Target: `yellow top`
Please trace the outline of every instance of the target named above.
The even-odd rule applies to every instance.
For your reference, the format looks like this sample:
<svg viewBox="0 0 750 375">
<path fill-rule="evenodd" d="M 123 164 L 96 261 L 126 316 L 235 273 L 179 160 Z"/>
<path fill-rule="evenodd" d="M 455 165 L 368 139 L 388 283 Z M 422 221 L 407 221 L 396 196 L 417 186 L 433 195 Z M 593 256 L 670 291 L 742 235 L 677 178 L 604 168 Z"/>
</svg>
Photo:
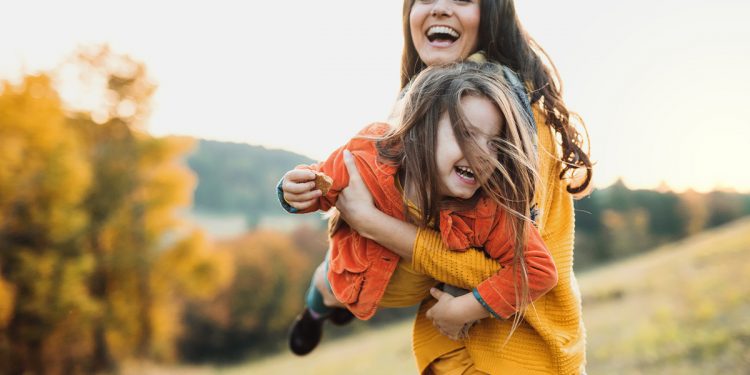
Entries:
<svg viewBox="0 0 750 375">
<path fill-rule="evenodd" d="M 529 307 L 523 321 L 503 347 L 513 320 L 484 319 L 472 328 L 467 339 L 462 341 L 452 341 L 436 331 L 425 313 L 435 302 L 432 298 L 422 303 L 414 324 L 413 345 L 418 367 L 422 373 L 430 362 L 452 351 L 465 347 L 479 370 L 493 374 L 579 374 L 585 372 L 585 334 L 582 320 L 580 296 L 573 271 L 574 219 L 572 197 L 565 189 L 566 183 L 558 178 L 561 166 L 557 159 L 558 154 L 552 130 L 544 121 L 544 117 L 535 106 L 534 115 L 537 123 L 541 182 L 535 197 L 541 211 L 537 221 L 543 239 L 554 259 L 558 272 L 558 284 Z M 478 251 L 454 252 L 446 248 L 438 232 L 420 229 L 415 242 L 412 265 L 402 260 L 392 278 L 380 306 L 389 307 L 413 305 L 428 295 L 428 289 L 436 280 L 467 289 L 472 289 L 499 270 L 498 264 Z"/>
</svg>

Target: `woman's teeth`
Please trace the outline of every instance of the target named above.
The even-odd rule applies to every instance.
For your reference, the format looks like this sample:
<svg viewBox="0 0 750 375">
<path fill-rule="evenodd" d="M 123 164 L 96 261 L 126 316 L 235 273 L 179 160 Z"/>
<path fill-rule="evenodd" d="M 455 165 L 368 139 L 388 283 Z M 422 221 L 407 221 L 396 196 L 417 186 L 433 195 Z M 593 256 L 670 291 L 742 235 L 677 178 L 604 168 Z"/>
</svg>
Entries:
<svg viewBox="0 0 750 375">
<path fill-rule="evenodd" d="M 427 32 L 427 36 L 430 41 L 433 41 L 437 39 L 448 40 L 454 41 L 460 37 L 460 34 L 455 30 L 449 27 L 445 26 L 434 26 L 429 28 Z"/>
</svg>

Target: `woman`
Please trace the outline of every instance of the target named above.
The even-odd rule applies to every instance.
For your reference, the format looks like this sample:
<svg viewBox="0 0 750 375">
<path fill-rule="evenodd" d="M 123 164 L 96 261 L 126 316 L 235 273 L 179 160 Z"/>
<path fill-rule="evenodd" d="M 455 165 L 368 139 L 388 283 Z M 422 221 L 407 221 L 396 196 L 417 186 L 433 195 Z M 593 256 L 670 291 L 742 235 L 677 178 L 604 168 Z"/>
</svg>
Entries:
<svg viewBox="0 0 750 375">
<path fill-rule="evenodd" d="M 561 97 L 559 76 L 553 66 L 547 67 L 543 61 L 549 61 L 542 49 L 524 32 L 516 15 L 512 0 L 405 0 L 403 13 L 404 37 L 401 84 L 405 87 L 415 75 L 427 66 L 444 64 L 469 58 L 483 58 L 504 64 L 520 75 L 529 92 L 537 127 L 541 183 L 535 195 L 539 215 L 536 222 L 558 270 L 558 285 L 535 302 L 511 337 L 512 320 L 482 319 L 464 341 L 453 341 L 463 324 L 451 320 L 451 296 L 433 291 L 438 300 L 422 302 L 414 325 L 413 347 L 420 373 L 474 372 L 515 374 L 534 373 L 576 374 L 584 372 L 585 352 L 580 299 L 572 268 L 574 218 L 572 200 L 573 195 L 584 195 L 590 187 L 591 165 L 587 153 L 581 150 L 583 139 L 571 123 L 580 120 L 568 111 Z M 445 248 L 437 232 L 422 229 L 389 216 L 377 210 L 367 189 L 356 177 L 356 168 L 349 166 L 350 184 L 341 194 L 336 205 L 345 221 L 362 235 L 378 242 L 411 263 L 413 270 L 445 283 L 468 289 L 474 288 L 498 271 L 498 265 L 478 252 L 455 253 Z M 304 199 L 284 195 L 288 203 L 304 205 Z"/>
</svg>

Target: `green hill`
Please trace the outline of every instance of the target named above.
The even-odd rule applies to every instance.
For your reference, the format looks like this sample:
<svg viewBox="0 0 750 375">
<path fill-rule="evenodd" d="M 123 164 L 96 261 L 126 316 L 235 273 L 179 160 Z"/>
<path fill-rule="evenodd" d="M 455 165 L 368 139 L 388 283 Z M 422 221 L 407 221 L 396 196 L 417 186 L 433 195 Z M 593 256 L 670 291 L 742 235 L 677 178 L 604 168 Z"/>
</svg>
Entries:
<svg viewBox="0 0 750 375">
<path fill-rule="evenodd" d="M 194 194 L 194 211 L 216 214 L 244 214 L 249 226 L 255 226 L 262 217 L 283 214 L 277 202 L 275 187 L 281 176 L 287 171 L 300 164 L 310 164 L 315 161 L 307 157 L 287 151 L 270 149 L 246 144 L 200 140 L 196 149 L 189 157 L 187 163 L 198 177 L 198 185 Z"/>
</svg>

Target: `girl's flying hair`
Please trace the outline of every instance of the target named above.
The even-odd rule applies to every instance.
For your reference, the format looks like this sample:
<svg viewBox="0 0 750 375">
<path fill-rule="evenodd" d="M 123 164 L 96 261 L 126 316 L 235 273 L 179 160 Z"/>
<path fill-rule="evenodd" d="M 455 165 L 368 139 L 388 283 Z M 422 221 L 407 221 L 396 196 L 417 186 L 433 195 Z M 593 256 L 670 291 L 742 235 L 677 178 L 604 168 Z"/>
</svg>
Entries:
<svg viewBox="0 0 750 375">
<path fill-rule="evenodd" d="M 528 235 L 529 215 L 538 179 L 538 159 L 535 147 L 535 131 L 528 115 L 512 88 L 503 78 L 502 68 L 499 64 L 468 62 L 425 68 L 414 80 L 404 95 L 398 127 L 376 142 L 381 161 L 398 166 L 403 187 L 413 193 L 420 213 L 418 217 L 404 207 L 407 218 L 421 227 L 436 226 L 441 208 L 474 203 L 440 196 L 438 190 L 438 172 L 435 154 L 439 120 L 447 113 L 458 144 L 481 186 L 480 193 L 497 202 L 507 213 L 505 223 L 514 245 L 514 269 L 517 293 L 516 305 L 520 310 L 515 319 L 520 319 L 528 302 L 528 283 L 523 253 Z M 488 99 L 502 113 L 500 134 L 492 138 L 489 153 L 479 145 L 461 105 L 461 99 L 467 96 L 475 96 Z"/>
</svg>

